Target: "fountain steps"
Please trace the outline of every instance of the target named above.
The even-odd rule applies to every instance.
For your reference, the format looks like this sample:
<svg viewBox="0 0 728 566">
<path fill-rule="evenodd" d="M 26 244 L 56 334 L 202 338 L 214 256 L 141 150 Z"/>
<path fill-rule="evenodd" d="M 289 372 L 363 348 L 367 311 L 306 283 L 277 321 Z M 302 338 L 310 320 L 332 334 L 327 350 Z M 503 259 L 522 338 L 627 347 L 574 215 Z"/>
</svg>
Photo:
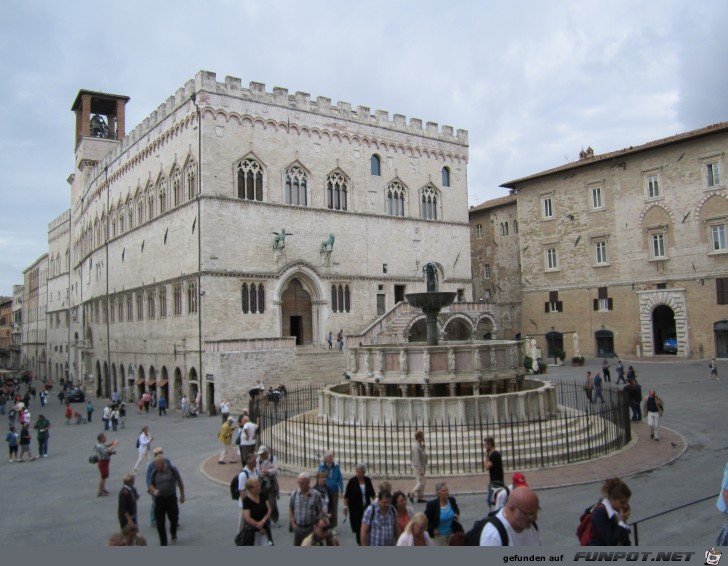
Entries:
<svg viewBox="0 0 728 566">
<path fill-rule="evenodd" d="M 271 443 L 282 462 L 310 462 L 309 467 L 314 467 L 326 451 L 333 450 L 342 469 L 352 473 L 357 459 L 378 466 L 382 451 L 386 452 L 387 467 L 391 470 L 402 470 L 403 475 L 409 475 L 410 452 L 413 427 L 405 425 L 398 431 L 396 427 L 387 429 L 386 438 L 375 436 L 380 429 L 357 428 L 357 455 L 347 453 L 353 441 L 351 427 L 339 435 L 336 431 L 336 425 L 329 425 L 329 435 L 325 426 L 309 427 L 297 426 L 296 420 L 305 420 L 313 423 L 319 420 L 316 412 L 312 411 L 292 419 L 287 426 L 277 425 L 268 430 L 265 441 Z M 543 467 L 545 461 L 572 462 L 586 460 L 603 446 L 614 435 L 607 433 L 611 423 L 602 418 L 584 419 L 563 419 L 564 415 L 580 415 L 575 410 L 562 407 L 562 417 L 543 421 L 516 426 L 507 425 L 484 430 L 495 438 L 504 459 L 506 469 L 531 469 Z M 443 428 L 435 432 L 429 430 L 427 441 L 431 475 L 453 473 L 452 454 L 470 455 L 465 460 L 476 461 L 482 460 L 482 436 L 479 429 L 463 430 Z M 464 469 L 458 473 L 474 473 L 470 462 L 470 471 Z M 457 466 L 467 468 L 468 464 L 461 461 Z"/>
</svg>

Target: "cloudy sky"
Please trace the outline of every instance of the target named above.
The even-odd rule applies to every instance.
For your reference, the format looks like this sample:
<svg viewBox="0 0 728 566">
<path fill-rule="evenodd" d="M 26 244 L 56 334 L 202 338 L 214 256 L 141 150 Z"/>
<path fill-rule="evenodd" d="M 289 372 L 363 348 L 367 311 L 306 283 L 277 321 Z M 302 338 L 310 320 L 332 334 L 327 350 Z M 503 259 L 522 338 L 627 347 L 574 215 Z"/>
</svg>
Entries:
<svg viewBox="0 0 728 566">
<path fill-rule="evenodd" d="M 599 154 L 726 120 L 728 1 L 716 0 L 493 1 L 489 0 L 413 1 L 180 0 L 169 1 L 5 0 L 0 28 L 0 70 L 4 85 L 0 113 L 0 204 L 0 295 L 11 295 L 12 284 L 22 283 L 22 271 L 47 250 L 47 224 L 70 207 L 68 176 L 73 172 L 74 116 L 70 108 L 80 88 L 130 96 L 126 121 L 128 132 L 200 70 L 214 71 L 221 82 L 228 75 L 265 83 L 268 91 L 277 86 L 365 106 L 468 130 L 470 143 L 469 188 L 471 206 L 507 194 L 499 184 L 577 159 L 580 148 L 591 145 Z"/>
</svg>

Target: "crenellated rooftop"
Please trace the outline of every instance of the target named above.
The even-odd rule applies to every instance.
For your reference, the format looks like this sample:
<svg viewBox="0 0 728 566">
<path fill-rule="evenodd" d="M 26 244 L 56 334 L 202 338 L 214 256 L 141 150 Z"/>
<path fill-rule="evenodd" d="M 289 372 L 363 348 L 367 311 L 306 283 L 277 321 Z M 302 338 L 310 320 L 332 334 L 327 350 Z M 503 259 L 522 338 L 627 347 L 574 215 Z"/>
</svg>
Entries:
<svg viewBox="0 0 728 566">
<path fill-rule="evenodd" d="M 69 222 L 71 217 L 71 211 L 72 210 L 68 209 L 48 224 L 48 230 L 49 232 L 66 222 Z"/>
<path fill-rule="evenodd" d="M 154 111 L 124 137 L 116 148 L 110 152 L 96 166 L 96 172 L 100 171 L 129 149 L 165 119 L 182 106 L 190 101 L 193 94 L 205 93 L 225 95 L 243 100 L 248 100 L 350 121 L 364 125 L 386 129 L 402 133 L 420 136 L 436 141 L 466 146 L 468 142 L 468 131 L 447 125 L 440 126 L 434 122 L 426 122 L 423 129 L 423 121 L 418 118 L 410 118 L 408 124 L 405 115 L 395 114 L 391 118 L 387 110 L 375 110 L 374 114 L 368 106 L 357 106 L 355 111 L 349 102 L 339 101 L 334 105 L 329 97 L 319 96 L 313 101 L 309 93 L 301 92 L 289 94 L 288 89 L 274 86 L 271 92 L 266 92 L 266 84 L 250 81 L 248 88 L 243 88 L 241 78 L 226 76 L 224 82 L 217 82 L 216 73 L 208 71 L 199 71 L 194 78 L 189 80 Z"/>
</svg>

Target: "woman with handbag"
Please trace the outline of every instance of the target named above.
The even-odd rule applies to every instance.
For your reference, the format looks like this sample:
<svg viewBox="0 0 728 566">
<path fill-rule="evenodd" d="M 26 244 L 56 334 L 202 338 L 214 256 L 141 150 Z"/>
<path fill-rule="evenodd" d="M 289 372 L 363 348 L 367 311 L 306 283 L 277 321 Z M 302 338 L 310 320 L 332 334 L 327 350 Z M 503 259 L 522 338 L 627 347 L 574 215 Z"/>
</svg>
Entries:
<svg viewBox="0 0 728 566">
<path fill-rule="evenodd" d="M 267 500 L 261 497 L 261 490 L 260 481 L 255 478 L 251 478 L 245 481 L 246 496 L 243 500 L 243 510 L 244 522 L 243 529 L 236 538 L 236 543 L 240 546 L 272 546 L 273 542 L 271 534 L 269 521 L 271 513 L 271 509 Z"/>
</svg>

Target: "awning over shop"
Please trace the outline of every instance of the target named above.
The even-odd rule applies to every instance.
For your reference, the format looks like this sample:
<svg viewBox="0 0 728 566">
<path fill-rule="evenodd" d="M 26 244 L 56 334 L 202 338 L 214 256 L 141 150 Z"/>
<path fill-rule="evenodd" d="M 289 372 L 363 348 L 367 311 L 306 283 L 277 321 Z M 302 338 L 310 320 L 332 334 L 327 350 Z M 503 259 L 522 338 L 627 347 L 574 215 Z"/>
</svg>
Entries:
<svg viewBox="0 0 728 566">
<path fill-rule="evenodd" d="M 161 387 L 163 387 L 167 385 L 168 383 L 168 379 L 162 379 L 158 382 L 158 386 Z"/>
<path fill-rule="evenodd" d="M 144 378 L 139 378 L 134 381 L 135 386 L 136 385 L 141 385 L 145 383 L 145 382 Z"/>
<path fill-rule="evenodd" d="M 156 380 L 150 380 L 146 382 L 147 386 L 154 386 L 156 384 Z"/>
</svg>

